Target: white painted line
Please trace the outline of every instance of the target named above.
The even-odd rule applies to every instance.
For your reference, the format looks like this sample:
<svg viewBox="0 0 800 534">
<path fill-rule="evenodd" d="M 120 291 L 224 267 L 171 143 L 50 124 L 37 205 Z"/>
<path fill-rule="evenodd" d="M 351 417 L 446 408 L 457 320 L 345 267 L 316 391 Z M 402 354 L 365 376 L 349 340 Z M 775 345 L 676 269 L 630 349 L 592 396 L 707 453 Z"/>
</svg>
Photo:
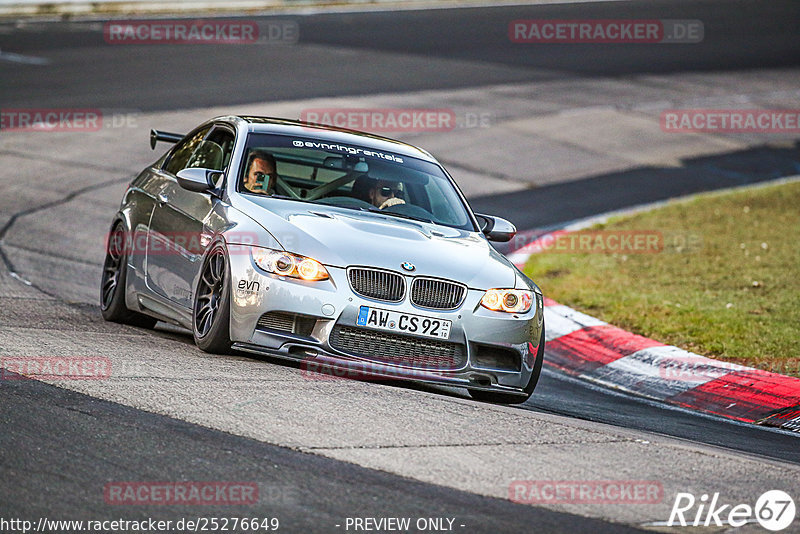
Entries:
<svg viewBox="0 0 800 534">
<path fill-rule="evenodd" d="M 4 52 L 0 50 L 0 61 L 3 61 L 15 63 L 35 65 L 46 65 L 50 63 L 49 59 L 32 56 L 28 56 L 9 52 Z"/>
</svg>

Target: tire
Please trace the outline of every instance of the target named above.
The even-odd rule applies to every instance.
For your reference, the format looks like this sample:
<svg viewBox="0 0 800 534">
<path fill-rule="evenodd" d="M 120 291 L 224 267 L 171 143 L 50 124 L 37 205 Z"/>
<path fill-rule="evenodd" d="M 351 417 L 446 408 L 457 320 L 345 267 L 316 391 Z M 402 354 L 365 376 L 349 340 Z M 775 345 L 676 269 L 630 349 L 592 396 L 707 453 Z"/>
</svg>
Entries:
<svg viewBox="0 0 800 534">
<path fill-rule="evenodd" d="M 194 295 L 194 300 L 192 321 L 194 341 L 199 348 L 206 352 L 217 354 L 229 354 L 232 344 L 230 338 L 230 273 L 226 250 L 223 246 L 218 244 L 213 248 L 204 261 Z"/>
<path fill-rule="evenodd" d="M 533 370 L 529 381 L 524 390 L 525 396 L 480 390 L 469 390 L 470 396 L 475 400 L 483 402 L 506 404 L 521 404 L 527 401 L 534 391 L 539 379 L 543 362 L 545 340 L 544 333 L 544 325 L 543 323 L 541 335 Z"/>
<path fill-rule="evenodd" d="M 106 253 L 100 287 L 100 300 L 101 314 L 106 321 L 147 328 L 153 328 L 157 322 L 157 319 L 128 309 L 125 302 L 125 292 L 127 273 L 126 233 L 122 223 L 117 223 L 112 228 L 106 247 Z"/>
</svg>

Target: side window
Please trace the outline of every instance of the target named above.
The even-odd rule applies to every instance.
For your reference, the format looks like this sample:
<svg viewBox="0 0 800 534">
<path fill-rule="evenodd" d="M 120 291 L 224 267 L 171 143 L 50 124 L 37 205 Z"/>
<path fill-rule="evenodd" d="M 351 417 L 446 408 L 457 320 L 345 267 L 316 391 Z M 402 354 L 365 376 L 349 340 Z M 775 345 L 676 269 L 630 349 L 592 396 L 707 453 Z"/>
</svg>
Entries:
<svg viewBox="0 0 800 534">
<path fill-rule="evenodd" d="M 181 170 L 190 166 L 190 159 L 195 151 L 203 141 L 210 128 L 210 126 L 198 131 L 175 148 L 170 156 L 164 169 L 174 175 Z"/>
<path fill-rule="evenodd" d="M 226 171 L 228 167 L 233 153 L 234 141 L 234 134 L 226 128 L 220 127 L 216 127 L 201 144 L 192 156 L 189 167 L 202 167 L 222 171 Z M 221 187 L 225 178 L 223 175 L 214 186 Z"/>
<path fill-rule="evenodd" d="M 209 157 L 213 159 L 208 163 L 213 164 L 205 167 L 223 171 L 228 167 L 233 152 L 234 140 L 234 134 L 226 128 L 220 127 L 216 127 L 205 140 L 204 144 L 210 152 Z M 210 146 L 205 144 L 210 142 Z M 201 166 L 199 165 L 189 165 L 192 166 Z"/>
<path fill-rule="evenodd" d="M 199 143 L 197 147 L 192 153 L 185 168 L 203 168 L 215 170 L 224 170 L 223 159 L 223 152 L 222 147 L 213 141 L 204 140 Z"/>
</svg>

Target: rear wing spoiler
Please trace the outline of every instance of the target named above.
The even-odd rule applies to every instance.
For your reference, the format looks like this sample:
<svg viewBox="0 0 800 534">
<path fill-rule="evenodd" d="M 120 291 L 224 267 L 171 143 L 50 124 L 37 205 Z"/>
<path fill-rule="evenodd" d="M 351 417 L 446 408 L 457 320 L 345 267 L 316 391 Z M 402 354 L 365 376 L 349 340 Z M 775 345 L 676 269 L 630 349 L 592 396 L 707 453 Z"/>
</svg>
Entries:
<svg viewBox="0 0 800 534">
<path fill-rule="evenodd" d="M 162 131 L 151 129 L 150 134 L 150 147 L 154 150 L 157 142 L 162 141 L 164 142 L 175 143 L 183 139 L 184 135 L 180 134 Z"/>
</svg>

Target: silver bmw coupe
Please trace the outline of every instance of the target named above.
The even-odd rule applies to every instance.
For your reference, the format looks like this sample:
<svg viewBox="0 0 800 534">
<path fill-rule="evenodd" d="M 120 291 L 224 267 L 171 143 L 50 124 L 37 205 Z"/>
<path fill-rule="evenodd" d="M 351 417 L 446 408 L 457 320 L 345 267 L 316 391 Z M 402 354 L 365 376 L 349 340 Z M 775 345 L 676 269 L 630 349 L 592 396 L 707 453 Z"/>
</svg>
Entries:
<svg viewBox="0 0 800 534">
<path fill-rule="evenodd" d="M 151 328 L 159 320 L 191 328 L 197 345 L 206 352 L 225 353 L 234 350 L 299 360 L 304 369 L 320 373 L 345 370 L 368 378 L 404 379 L 467 388 L 473 398 L 489 402 L 522 403 L 531 396 L 539 377 L 544 351 L 543 297 L 539 288 L 488 242 L 511 240 L 517 229 L 500 217 L 474 214 L 453 179 L 430 154 L 414 146 L 371 134 L 287 120 L 249 116 L 225 116 L 207 121 L 186 135 L 152 130 L 151 147 L 161 140 L 175 145 L 131 182 L 109 229 L 101 289 L 101 310 L 106 320 Z"/>
</svg>

